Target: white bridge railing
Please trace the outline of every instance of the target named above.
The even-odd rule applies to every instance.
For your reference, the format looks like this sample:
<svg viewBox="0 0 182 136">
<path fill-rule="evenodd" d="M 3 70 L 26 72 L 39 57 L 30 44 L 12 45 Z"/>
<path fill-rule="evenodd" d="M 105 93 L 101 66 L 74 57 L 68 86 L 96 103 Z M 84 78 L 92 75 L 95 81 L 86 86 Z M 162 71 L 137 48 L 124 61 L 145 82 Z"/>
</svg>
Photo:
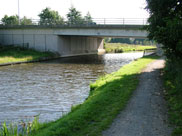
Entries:
<svg viewBox="0 0 182 136">
<path fill-rule="evenodd" d="M 148 25 L 147 18 L 92 18 L 91 21 L 84 20 L 76 22 L 74 21 L 71 23 L 66 20 L 60 24 L 57 22 L 55 22 L 51 20 L 47 20 L 43 23 L 45 24 L 41 24 L 39 19 L 30 19 L 32 20 L 32 24 L 29 25 L 70 25 L 68 26 L 73 25 L 80 25 L 78 26 L 87 25 Z M 16 25 L 10 22 L 7 23 L 10 25 Z M 5 25 L 4 23 L 0 21 L 0 25 Z M 26 23 L 25 25 L 27 25 Z"/>
<path fill-rule="evenodd" d="M 147 20 L 149 19 L 146 18 L 95 18 L 91 19 L 97 24 L 108 25 L 146 25 L 148 24 Z"/>
</svg>

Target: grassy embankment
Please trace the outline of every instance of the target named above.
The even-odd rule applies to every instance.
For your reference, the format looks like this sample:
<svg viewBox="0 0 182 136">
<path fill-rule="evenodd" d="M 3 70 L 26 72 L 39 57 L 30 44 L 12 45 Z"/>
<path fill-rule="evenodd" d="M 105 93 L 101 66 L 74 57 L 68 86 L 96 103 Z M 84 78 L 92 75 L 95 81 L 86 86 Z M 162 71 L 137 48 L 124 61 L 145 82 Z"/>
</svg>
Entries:
<svg viewBox="0 0 182 136">
<path fill-rule="evenodd" d="M 145 57 L 126 65 L 116 72 L 109 74 L 99 78 L 96 82 L 91 84 L 90 87 L 91 88 L 90 95 L 84 103 L 73 107 L 71 112 L 54 122 L 43 124 L 39 130 L 32 133 L 32 136 L 88 136 L 100 136 L 103 130 L 107 128 L 112 122 L 112 121 L 120 111 L 124 108 L 132 94 L 132 93 L 136 88 L 138 84 L 139 80 L 138 81 L 138 76 L 142 69 L 148 64 L 158 57 Z"/>
<path fill-rule="evenodd" d="M 144 51 L 146 49 L 156 49 L 156 46 L 149 46 L 135 45 L 124 44 L 118 43 L 105 43 L 104 48 L 106 51 L 106 53 L 120 53 L 124 52 L 137 51 Z"/>
<path fill-rule="evenodd" d="M 182 136 L 182 61 L 180 60 L 179 60 L 174 62 L 175 61 L 169 62 L 167 60 L 166 66 L 164 70 L 164 78 L 166 98 L 168 102 L 169 112 L 169 118 L 171 123 L 175 126 L 172 136 Z"/>
<path fill-rule="evenodd" d="M 37 60 L 44 57 L 53 57 L 54 55 L 53 53 L 47 52 L 39 52 L 34 50 L 22 48 L 21 47 L 5 46 L 1 46 L 0 44 L 0 64 L 8 63 L 19 62 L 23 62 Z"/>
</svg>

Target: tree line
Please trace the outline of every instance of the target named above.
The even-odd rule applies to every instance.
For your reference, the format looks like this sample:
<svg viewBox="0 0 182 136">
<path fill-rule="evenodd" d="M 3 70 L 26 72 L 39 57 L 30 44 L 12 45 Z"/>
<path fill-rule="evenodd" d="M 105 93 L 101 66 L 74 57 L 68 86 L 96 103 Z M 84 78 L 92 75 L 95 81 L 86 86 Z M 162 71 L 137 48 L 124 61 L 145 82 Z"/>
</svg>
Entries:
<svg viewBox="0 0 182 136">
<path fill-rule="evenodd" d="M 32 19 L 28 18 L 25 15 L 23 18 L 19 19 L 19 16 L 15 15 L 9 16 L 5 15 L 1 20 L 3 25 L 36 25 L 63 25 L 68 24 L 68 25 L 85 24 L 94 24 L 94 21 L 93 23 L 92 18 L 89 12 L 88 12 L 86 16 L 83 17 L 80 11 L 79 11 L 75 8 L 72 6 L 69 10 L 68 14 L 66 15 L 67 19 L 66 21 L 61 15 L 59 15 L 58 11 L 52 10 L 53 9 L 46 7 L 48 8 L 43 9 L 39 15 L 38 15 L 40 19 L 39 20 L 38 22 L 33 21 Z"/>
</svg>

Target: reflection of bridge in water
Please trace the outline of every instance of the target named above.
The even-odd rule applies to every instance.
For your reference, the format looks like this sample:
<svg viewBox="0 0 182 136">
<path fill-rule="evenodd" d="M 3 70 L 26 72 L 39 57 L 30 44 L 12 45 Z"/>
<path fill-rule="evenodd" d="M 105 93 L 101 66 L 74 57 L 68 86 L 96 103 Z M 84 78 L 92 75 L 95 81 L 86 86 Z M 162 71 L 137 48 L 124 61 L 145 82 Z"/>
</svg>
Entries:
<svg viewBox="0 0 182 136">
<path fill-rule="evenodd" d="M 49 51 L 56 52 L 63 56 L 70 56 L 88 54 L 94 54 L 99 52 L 103 50 L 103 37 L 111 37 L 134 38 L 146 38 L 148 33 L 142 28 L 147 24 L 146 19 L 117 19 L 93 19 L 92 23 L 85 22 L 84 24 L 66 25 L 45 25 L 47 26 L 37 25 L 25 26 L 12 26 L 0 25 L 0 43 L 4 45 L 21 45 L 24 43 L 28 43 L 29 47 L 41 51 Z"/>
</svg>

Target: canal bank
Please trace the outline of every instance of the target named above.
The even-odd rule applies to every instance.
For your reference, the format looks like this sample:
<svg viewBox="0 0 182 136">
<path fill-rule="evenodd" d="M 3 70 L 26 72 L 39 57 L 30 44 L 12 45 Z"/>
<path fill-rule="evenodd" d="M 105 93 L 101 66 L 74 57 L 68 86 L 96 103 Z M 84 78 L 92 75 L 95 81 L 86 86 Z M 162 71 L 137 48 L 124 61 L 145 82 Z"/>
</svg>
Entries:
<svg viewBox="0 0 182 136">
<path fill-rule="evenodd" d="M 83 104 L 80 104 L 76 106 L 72 107 L 71 112 L 59 119 L 55 121 L 42 125 L 40 129 L 32 134 L 34 136 L 45 136 L 43 135 L 50 136 L 58 135 L 65 136 L 84 136 L 86 135 L 97 136 L 101 135 L 103 130 L 107 128 L 112 122 L 112 121 L 120 111 L 124 109 L 133 92 L 137 86 L 139 81 L 138 76 L 144 67 L 151 62 L 157 59 L 159 57 L 152 56 L 148 57 L 145 57 L 126 65 L 116 72 L 100 77 L 96 82 L 90 85 L 90 94 Z"/>
<path fill-rule="evenodd" d="M 155 45 L 134 45 L 130 44 L 116 43 L 104 43 L 104 48 L 107 54 L 108 53 L 119 53 L 126 52 L 139 51 L 143 51 L 151 49 L 155 50 L 157 49 Z"/>
<path fill-rule="evenodd" d="M 27 47 L 19 47 L 10 45 L 8 46 L 4 46 L 0 45 L 0 66 L 15 65 L 15 64 L 30 63 L 43 61 L 48 60 L 54 59 L 59 57 L 59 56 L 53 53 L 49 52 L 40 52 L 30 49 L 25 48 Z"/>
<path fill-rule="evenodd" d="M 69 57 L 82 56 L 89 55 L 93 55 L 96 53 L 88 53 L 84 55 L 82 54 L 68 55 L 64 55 L 62 56 L 54 53 L 48 52 L 41 52 L 30 49 L 26 48 L 28 47 L 23 47 L 8 45 L 10 46 L 4 46 L 0 45 L 0 66 L 5 66 L 19 64 L 27 63 L 31 63 L 45 61 L 61 58 Z M 98 55 L 102 55 L 105 53 L 115 53 L 134 52 L 143 52 L 148 49 L 156 49 L 156 47 L 154 46 L 150 46 L 132 45 L 123 44 L 111 43 L 105 43 L 104 48 L 106 49 L 98 49 Z"/>
<path fill-rule="evenodd" d="M 168 116 L 168 111 L 166 102 L 164 98 L 164 91 L 162 79 L 161 71 L 164 67 L 165 63 L 164 59 L 159 59 L 149 64 L 142 72 L 139 79 L 140 81 L 138 86 L 136 90 L 134 91 L 133 96 L 128 103 L 125 109 L 116 117 L 112 123 L 112 125 L 107 130 L 103 132 L 103 136 L 171 136 L 172 129 L 169 125 Z"/>
</svg>

